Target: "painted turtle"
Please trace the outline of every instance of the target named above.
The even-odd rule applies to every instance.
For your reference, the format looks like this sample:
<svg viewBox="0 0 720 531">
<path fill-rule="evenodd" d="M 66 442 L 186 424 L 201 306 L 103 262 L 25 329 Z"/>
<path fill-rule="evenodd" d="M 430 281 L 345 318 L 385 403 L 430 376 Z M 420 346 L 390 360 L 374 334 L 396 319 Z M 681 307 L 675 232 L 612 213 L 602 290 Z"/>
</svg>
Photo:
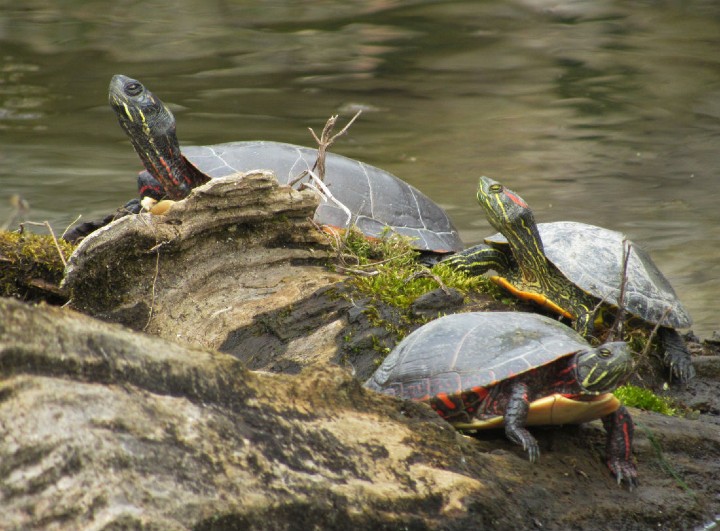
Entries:
<svg viewBox="0 0 720 531">
<path fill-rule="evenodd" d="M 621 233 L 603 228 L 576 222 L 557 222 L 536 224 L 531 209 L 519 195 L 490 178 L 481 177 L 477 197 L 491 225 L 501 232 L 486 239 L 485 243 L 465 250 L 449 258 L 448 262 L 473 274 L 481 274 L 492 269 L 498 273 L 492 280 L 518 297 L 531 300 L 575 321 L 574 328 L 589 340 L 597 327 L 608 324 L 619 306 L 626 242 L 630 244 L 623 307 L 631 315 L 628 326 L 652 328 L 659 323 L 658 336 L 664 351 L 663 359 L 671 375 L 683 382 L 692 378 L 695 373 L 688 350 L 676 329 L 691 326 L 691 318 L 678 299 L 672 287 L 646 252 L 631 242 Z"/>
<path fill-rule="evenodd" d="M 158 97 L 154 95 L 138 81 L 122 75 L 114 75 L 109 86 L 109 102 L 116 113 L 120 124 L 129 137 L 146 170 L 138 178 L 140 195 L 155 198 L 182 199 L 196 186 L 215 178 L 256 169 L 272 170 L 281 184 L 287 184 L 305 170 L 313 169 L 318 150 L 284 143 L 261 141 L 237 142 L 208 146 L 196 146 L 180 148 L 176 133 L 174 116 Z M 463 247 L 457 231 L 443 209 L 418 190 L 391 174 L 372 166 L 329 152 L 326 157 L 326 170 L 324 182 L 335 198 L 350 210 L 352 217 L 333 203 L 325 201 L 316 209 L 315 220 L 320 224 L 346 229 L 352 222 L 365 234 L 372 237 L 381 236 L 387 227 L 400 234 L 411 237 L 417 249 L 438 252 L 458 251 Z"/>
<path fill-rule="evenodd" d="M 367 388 L 402 398 L 428 402 L 435 411 L 459 429 L 486 429 L 504 425 L 507 438 L 525 448 L 532 463 L 539 457 L 538 444 L 525 425 L 580 423 L 601 418 L 607 433 L 607 464 L 620 483 L 625 479 L 632 488 L 637 482 L 637 470 L 632 458 L 633 423 L 627 409 L 610 393 L 632 370 L 631 355 L 625 342 L 612 342 L 593 348 L 574 330 L 548 317 L 522 312 L 474 312 L 449 315 L 432 321 L 411 333 L 399 343 L 365 384 Z"/>
</svg>

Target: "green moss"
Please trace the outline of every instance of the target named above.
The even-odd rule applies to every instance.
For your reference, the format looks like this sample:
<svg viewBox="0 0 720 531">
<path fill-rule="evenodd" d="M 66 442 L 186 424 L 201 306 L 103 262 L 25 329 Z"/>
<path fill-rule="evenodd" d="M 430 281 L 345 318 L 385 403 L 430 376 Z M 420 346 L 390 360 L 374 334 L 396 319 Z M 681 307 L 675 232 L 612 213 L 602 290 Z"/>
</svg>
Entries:
<svg viewBox="0 0 720 531">
<path fill-rule="evenodd" d="M 624 405 L 655 412 L 670 416 L 676 416 L 680 415 L 679 409 L 670 398 L 659 396 L 650 390 L 631 385 L 627 385 L 617 388 L 614 393 L 617 398 L 622 401 Z"/>
<path fill-rule="evenodd" d="M 419 297 L 440 287 L 453 288 L 464 294 L 472 290 L 487 292 L 491 289 L 491 282 L 484 277 L 472 277 L 445 264 L 441 263 L 429 268 L 419 262 L 420 253 L 412 248 L 410 239 L 396 234 L 385 234 L 382 238 L 370 240 L 356 230 L 350 230 L 345 237 L 341 254 L 343 264 L 338 268 L 351 276 L 351 284 L 357 291 L 405 311 Z"/>
<path fill-rule="evenodd" d="M 37 300 L 42 299 L 49 294 L 55 296 L 59 293 L 58 286 L 63 276 L 65 266 L 56 245 L 56 241 L 49 235 L 41 235 L 25 232 L 21 233 L 0 231 L 0 295 L 16 297 L 26 300 Z M 69 257 L 74 249 L 73 245 L 63 240 L 57 240 L 57 244 L 65 257 Z"/>
</svg>

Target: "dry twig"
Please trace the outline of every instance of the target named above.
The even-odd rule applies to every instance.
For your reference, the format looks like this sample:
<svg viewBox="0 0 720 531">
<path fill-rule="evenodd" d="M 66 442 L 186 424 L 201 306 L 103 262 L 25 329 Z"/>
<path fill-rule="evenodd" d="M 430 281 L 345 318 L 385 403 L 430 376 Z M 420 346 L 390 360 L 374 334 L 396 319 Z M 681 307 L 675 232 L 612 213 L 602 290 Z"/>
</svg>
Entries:
<svg viewBox="0 0 720 531">
<path fill-rule="evenodd" d="M 325 162 L 327 150 L 334 143 L 336 139 L 345 134 L 362 112 L 360 109 L 338 133 L 331 135 L 339 115 L 332 115 L 327 121 L 323 129 L 319 138 L 312 128 L 308 128 L 318 145 L 316 161 L 311 169 L 303 171 L 300 175 L 287 184 L 292 187 L 310 173 L 317 170 L 317 175 L 320 180 L 324 180 L 325 174 Z"/>
<path fill-rule="evenodd" d="M 663 321 L 667 318 L 668 314 L 672 311 L 672 307 L 668 306 L 663 313 L 651 332 L 648 338 L 646 345 L 641 354 L 642 358 L 648 355 L 650 349 L 655 336 L 656 336 L 660 327 Z"/>
<path fill-rule="evenodd" d="M 156 295 L 156 283 L 159 275 L 160 247 L 166 242 L 163 242 L 153 247 L 155 251 L 156 255 L 156 261 L 154 274 L 151 289 L 151 298 L 150 305 L 147 322 L 143 328 L 143 332 L 147 330 L 152 320 L 154 312 L 154 306 Z"/>
<path fill-rule="evenodd" d="M 65 239 L 64 238 L 67 233 L 73 225 L 74 225 L 82 218 L 82 214 L 80 214 L 68 225 L 67 225 L 65 229 L 61 235 L 61 238 Z"/>
<path fill-rule="evenodd" d="M 632 249 L 632 244 L 625 239 L 623 239 L 623 265 L 621 274 L 620 285 L 618 300 L 618 311 L 616 315 L 615 321 L 611 327 L 607 336 L 607 341 L 612 341 L 616 336 L 622 338 L 623 331 L 622 329 L 626 312 L 625 305 L 625 295 L 627 283 L 627 270 L 630 256 Z"/>
<path fill-rule="evenodd" d="M 306 183 L 306 186 L 314 190 L 326 199 L 326 201 L 331 201 L 342 210 L 346 214 L 348 226 L 350 226 L 350 222 L 352 218 L 352 212 L 341 202 L 335 198 L 319 176 L 311 169 L 308 173 L 312 180 L 313 184 Z"/>
<path fill-rule="evenodd" d="M 407 282 L 413 280 L 417 278 L 426 277 L 430 277 L 436 282 L 446 295 L 450 295 L 450 291 L 448 288 L 439 276 L 434 273 L 428 268 L 424 266 L 424 268 L 415 272 L 407 278 Z"/>
</svg>

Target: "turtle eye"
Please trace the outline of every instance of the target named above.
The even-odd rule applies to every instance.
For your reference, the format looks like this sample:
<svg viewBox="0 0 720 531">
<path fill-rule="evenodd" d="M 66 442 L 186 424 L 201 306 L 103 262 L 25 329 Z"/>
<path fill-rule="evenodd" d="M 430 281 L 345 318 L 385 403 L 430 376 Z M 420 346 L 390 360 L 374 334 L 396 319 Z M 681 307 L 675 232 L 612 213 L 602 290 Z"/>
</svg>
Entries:
<svg viewBox="0 0 720 531">
<path fill-rule="evenodd" d="M 610 350 L 606 348 L 600 348 L 598 352 L 601 358 L 609 358 L 612 354 Z"/>
<path fill-rule="evenodd" d="M 143 87 L 140 83 L 136 82 L 130 82 L 132 83 L 128 83 L 125 87 L 125 92 L 130 96 L 135 96 L 139 95 L 142 91 Z"/>
<path fill-rule="evenodd" d="M 501 184 L 495 183 L 497 184 L 493 184 L 489 187 L 489 191 L 493 192 L 494 193 L 499 193 L 503 191 L 503 187 Z"/>
</svg>

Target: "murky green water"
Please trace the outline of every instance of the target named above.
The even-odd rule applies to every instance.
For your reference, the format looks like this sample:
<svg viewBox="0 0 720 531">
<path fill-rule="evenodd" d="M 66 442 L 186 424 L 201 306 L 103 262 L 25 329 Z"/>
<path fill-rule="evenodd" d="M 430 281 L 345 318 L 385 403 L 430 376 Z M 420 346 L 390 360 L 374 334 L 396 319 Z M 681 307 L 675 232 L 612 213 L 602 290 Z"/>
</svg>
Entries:
<svg viewBox="0 0 720 531">
<path fill-rule="evenodd" d="M 622 230 L 650 251 L 696 319 L 695 331 L 703 336 L 720 327 L 720 179 L 720 5 L 713 1 L 487 1 L 483 2 L 333 1 L 157 2 L 44 1 L 0 2 L 0 225 L 11 212 L 5 198 L 17 192 L 31 203 L 31 220 L 49 220 L 60 231 L 81 213 L 89 219 L 109 211 L 133 196 L 139 162 L 107 105 L 107 85 L 114 72 L 138 78 L 171 105 L 179 121 L 178 132 L 184 144 L 206 144 L 245 139 L 267 139 L 312 145 L 307 126 L 319 129 L 331 113 L 349 116 L 357 105 L 368 108 L 347 138 L 336 145 L 336 151 L 385 168 L 423 190 L 448 210 L 469 245 L 491 232 L 473 198 L 478 175 L 485 174 L 509 184 L 533 206 L 539 221 L 571 219 Z"/>
</svg>

